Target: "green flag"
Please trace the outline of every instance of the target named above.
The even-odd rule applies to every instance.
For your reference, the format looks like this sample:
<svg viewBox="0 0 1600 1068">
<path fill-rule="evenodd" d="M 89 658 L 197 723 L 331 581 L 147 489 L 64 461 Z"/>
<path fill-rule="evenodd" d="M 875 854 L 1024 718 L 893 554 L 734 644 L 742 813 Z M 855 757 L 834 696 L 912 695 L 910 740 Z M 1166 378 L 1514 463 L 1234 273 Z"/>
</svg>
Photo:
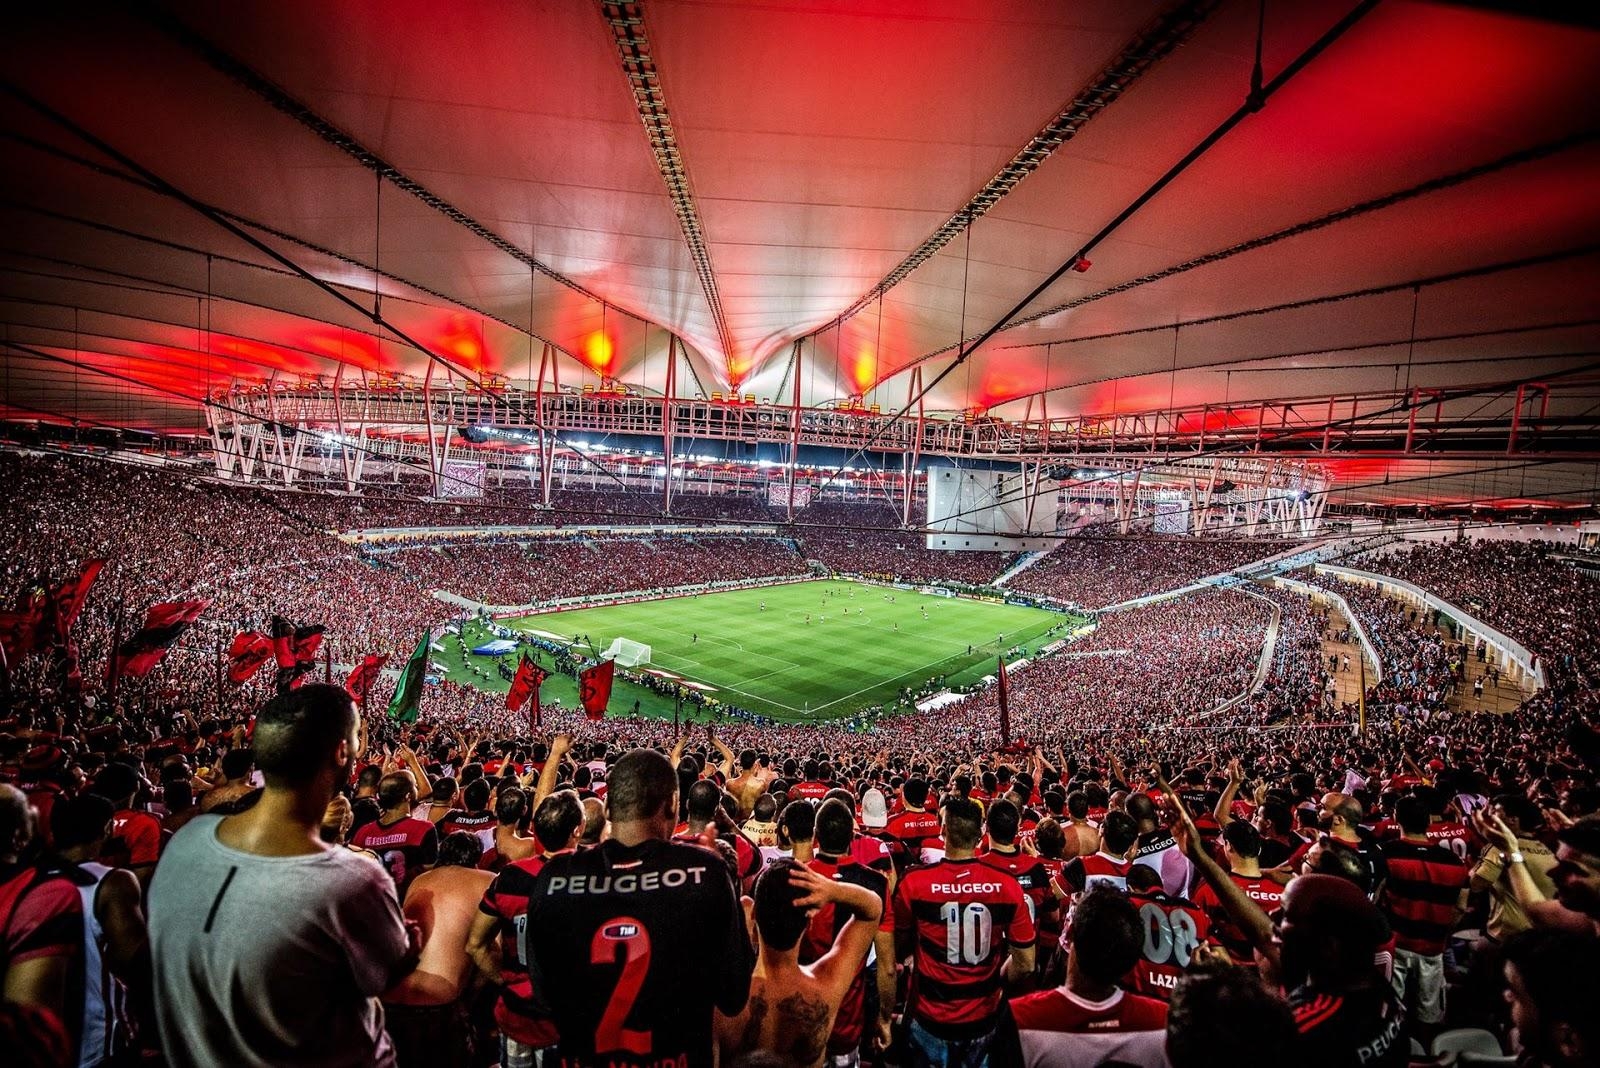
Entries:
<svg viewBox="0 0 1600 1068">
<path fill-rule="evenodd" d="M 388 708 L 390 718 L 406 723 L 413 723 L 417 720 L 421 693 L 427 668 L 432 631 L 425 629 L 419 642 L 404 668 Z"/>
</svg>

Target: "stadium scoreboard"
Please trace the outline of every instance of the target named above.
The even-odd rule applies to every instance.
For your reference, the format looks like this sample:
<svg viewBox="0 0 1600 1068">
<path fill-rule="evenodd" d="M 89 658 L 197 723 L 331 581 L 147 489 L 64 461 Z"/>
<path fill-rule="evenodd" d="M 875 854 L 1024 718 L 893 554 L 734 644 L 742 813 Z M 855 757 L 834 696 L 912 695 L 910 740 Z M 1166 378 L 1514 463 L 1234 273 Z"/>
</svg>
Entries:
<svg viewBox="0 0 1600 1068">
<path fill-rule="evenodd" d="M 926 548 L 962 551 L 1000 551 L 1011 552 L 1049 549 L 1056 542 L 1047 536 L 1055 530 L 1058 487 L 1056 480 L 1041 480 L 1038 490 L 1032 494 L 1021 471 L 970 470 L 951 467 L 936 467 L 929 472 Z"/>
</svg>

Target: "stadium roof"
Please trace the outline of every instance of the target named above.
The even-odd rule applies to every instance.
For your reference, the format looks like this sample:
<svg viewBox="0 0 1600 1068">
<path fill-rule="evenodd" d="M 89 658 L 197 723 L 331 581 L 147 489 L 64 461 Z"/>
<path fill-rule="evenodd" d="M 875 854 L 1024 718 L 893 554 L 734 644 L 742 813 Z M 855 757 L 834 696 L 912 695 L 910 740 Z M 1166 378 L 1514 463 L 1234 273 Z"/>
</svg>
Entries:
<svg viewBox="0 0 1600 1068">
<path fill-rule="evenodd" d="M 1590 416 L 1600 398 L 1600 235 L 1600 37 L 1593 25 L 1510 13 L 1511 4 L 1269 2 L 1169 2 L 666 0 L 457 4 L 287 1 L 269 4 L 32 5 L 9 18 L 3 56 L 0 276 L 6 415 L 173 429 L 202 424 L 194 399 L 234 378 L 330 374 L 335 365 L 419 375 L 435 359 L 459 376 L 528 377 L 546 341 L 570 357 L 564 381 L 615 379 L 660 392 L 672 335 L 686 346 L 679 393 L 733 390 L 788 401 L 798 340 L 801 400 L 818 405 L 856 396 L 894 411 L 921 385 L 928 409 L 1019 417 L 1044 394 L 1052 416 L 1488 384 L 1545 383 L 1545 418 Z M 1517 464 L 1495 461 L 1345 460 L 1348 499 L 1393 497 L 1370 482 L 1451 473 L 1405 493 L 1593 501 L 1594 463 Z M 1260 108 L 1245 108 L 1261 25 Z"/>
</svg>

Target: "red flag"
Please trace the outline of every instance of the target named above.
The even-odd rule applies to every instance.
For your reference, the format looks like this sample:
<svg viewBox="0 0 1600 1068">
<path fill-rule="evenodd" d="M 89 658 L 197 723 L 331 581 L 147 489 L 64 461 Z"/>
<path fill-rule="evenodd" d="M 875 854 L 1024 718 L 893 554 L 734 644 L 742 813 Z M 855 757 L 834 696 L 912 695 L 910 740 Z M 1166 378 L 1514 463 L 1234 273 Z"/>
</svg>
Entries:
<svg viewBox="0 0 1600 1068">
<path fill-rule="evenodd" d="M 196 620 L 212 601 L 206 600 L 160 603 L 151 606 L 147 613 L 144 626 L 118 648 L 112 658 L 111 674 L 143 677 L 161 661 L 167 651 Z"/>
<path fill-rule="evenodd" d="M 295 627 L 292 639 L 292 648 L 296 665 L 305 665 L 313 662 L 322 643 L 325 629 L 323 625 Z"/>
<path fill-rule="evenodd" d="M 50 644 L 46 626 L 51 601 L 43 581 L 35 581 L 23 588 L 18 597 L 16 611 L 0 612 L 0 645 L 3 645 L 8 662 L 13 666 L 35 651 Z"/>
<path fill-rule="evenodd" d="M 506 698 L 506 708 L 514 712 L 520 710 L 531 696 L 536 700 L 539 687 L 547 677 L 547 673 L 535 664 L 525 651 L 521 656 L 517 670 Z"/>
<path fill-rule="evenodd" d="M 255 631 L 245 631 L 235 636 L 227 652 L 227 674 L 230 681 L 240 686 L 253 677 L 273 654 L 272 642 L 265 636 Z"/>
<path fill-rule="evenodd" d="M 1009 691 L 1009 685 L 1004 656 L 1000 655 L 998 659 L 998 700 L 1000 716 L 1000 726 L 1003 746 L 1010 746 Z"/>
<path fill-rule="evenodd" d="M 293 649 L 294 627 L 285 618 L 276 615 L 271 618 L 269 633 L 272 651 L 278 667 L 283 670 L 292 669 L 296 663 Z"/>
<path fill-rule="evenodd" d="M 16 664 L 33 651 L 39 623 L 38 618 L 31 613 L 15 611 L 0 612 L 0 650 L 9 664 Z"/>
<path fill-rule="evenodd" d="M 323 625 L 295 626 L 282 617 L 274 615 L 271 620 L 270 629 L 271 650 L 279 669 L 288 670 L 314 662 L 321 643 L 324 629 Z"/>
<path fill-rule="evenodd" d="M 387 657 L 374 654 L 367 654 L 362 661 L 354 667 L 348 676 L 345 685 L 347 691 L 356 703 L 362 703 L 371 687 L 378 677 Z"/>
<path fill-rule="evenodd" d="M 295 626 L 282 617 L 274 615 L 270 623 L 270 647 L 278 668 L 277 686 L 281 692 L 296 685 L 301 677 L 314 668 L 317 651 L 321 644 L 324 630 L 323 625 Z"/>
<path fill-rule="evenodd" d="M 598 721 L 603 718 L 611 693 L 614 674 L 614 661 L 605 660 L 580 672 L 578 677 L 580 682 L 579 693 L 581 703 L 589 719 Z"/>
<path fill-rule="evenodd" d="M 78 617 L 88 594 L 106 561 L 102 559 L 93 559 L 86 562 L 77 577 L 62 584 L 54 593 L 53 604 L 57 644 L 66 644 L 70 629 Z"/>
</svg>

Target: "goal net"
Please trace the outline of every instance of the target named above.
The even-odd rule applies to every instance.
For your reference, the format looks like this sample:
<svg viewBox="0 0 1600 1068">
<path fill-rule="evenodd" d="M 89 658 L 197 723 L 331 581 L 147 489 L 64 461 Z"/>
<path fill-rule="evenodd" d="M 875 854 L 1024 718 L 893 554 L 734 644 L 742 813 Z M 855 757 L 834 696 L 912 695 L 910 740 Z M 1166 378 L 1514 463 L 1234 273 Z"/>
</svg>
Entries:
<svg viewBox="0 0 1600 1068">
<path fill-rule="evenodd" d="M 602 659 L 608 659 L 623 667 L 635 667 L 649 664 L 651 660 L 651 646 L 624 638 L 616 638 L 602 655 Z"/>
</svg>

